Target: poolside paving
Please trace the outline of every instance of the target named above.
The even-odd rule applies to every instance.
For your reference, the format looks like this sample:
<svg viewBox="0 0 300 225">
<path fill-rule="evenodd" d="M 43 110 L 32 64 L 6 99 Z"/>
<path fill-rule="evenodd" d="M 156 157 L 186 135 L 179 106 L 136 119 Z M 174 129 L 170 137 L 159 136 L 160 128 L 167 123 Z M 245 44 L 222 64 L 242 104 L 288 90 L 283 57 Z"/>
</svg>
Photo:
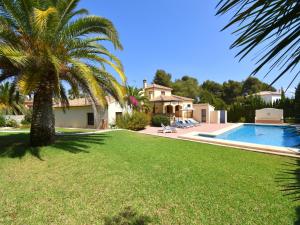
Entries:
<svg viewBox="0 0 300 225">
<path fill-rule="evenodd" d="M 163 133 L 158 131 L 163 128 L 147 126 L 145 130 L 139 131 L 139 133 L 164 137 L 184 140 L 211 144 L 225 146 L 229 146 L 235 148 L 263 153 L 300 158 L 300 153 L 295 151 L 288 148 L 278 147 L 274 146 L 260 145 L 250 143 L 229 141 L 227 140 L 221 140 L 204 137 L 194 136 L 198 133 L 209 134 L 216 134 L 221 131 L 221 133 L 239 126 L 239 124 L 235 123 L 219 124 L 207 123 L 199 125 L 201 126 L 182 129 L 183 128 L 178 128 L 176 133 Z"/>
<path fill-rule="evenodd" d="M 195 132 L 211 133 L 227 128 L 231 127 L 235 125 L 234 123 L 220 124 L 214 124 L 204 123 L 200 125 L 200 126 L 188 128 L 182 129 L 184 128 L 177 128 L 177 133 L 163 133 L 158 131 L 162 129 L 163 128 L 157 127 L 153 127 L 149 126 L 144 130 L 140 131 L 140 133 L 148 134 L 150 135 L 154 135 L 172 138 L 179 138 L 179 137 L 188 133 Z"/>
</svg>

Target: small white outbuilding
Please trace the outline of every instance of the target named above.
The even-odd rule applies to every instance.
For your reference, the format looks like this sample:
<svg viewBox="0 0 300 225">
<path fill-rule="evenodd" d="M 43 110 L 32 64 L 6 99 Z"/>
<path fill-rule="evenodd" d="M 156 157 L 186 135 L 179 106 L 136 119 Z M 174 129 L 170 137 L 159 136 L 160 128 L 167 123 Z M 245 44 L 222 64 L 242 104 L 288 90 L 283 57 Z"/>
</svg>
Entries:
<svg viewBox="0 0 300 225">
<path fill-rule="evenodd" d="M 263 108 L 265 109 L 256 110 L 255 121 L 255 123 L 266 123 L 275 124 L 279 124 L 283 123 L 283 111 L 282 109 L 268 108 Z"/>
<path fill-rule="evenodd" d="M 82 98 L 71 100 L 69 101 L 70 105 L 69 109 L 64 109 L 61 104 L 56 104 L 53 106 L 55 118 L 55 127 L 82 128 L 87 128 L 106 129 L 111 125 L 115 123 L 116 117 L 121 115 L 128 110 L 121 107 L 119 103 L 112 97 L 107 97 L 108 106 L 106 109 L 98 107 L 98 113 L 99 113 L 98 117 L 100 120 L 96 125 L 96 120 L 93 109 L 91 101 L 87 98 Z"/>
</svg>

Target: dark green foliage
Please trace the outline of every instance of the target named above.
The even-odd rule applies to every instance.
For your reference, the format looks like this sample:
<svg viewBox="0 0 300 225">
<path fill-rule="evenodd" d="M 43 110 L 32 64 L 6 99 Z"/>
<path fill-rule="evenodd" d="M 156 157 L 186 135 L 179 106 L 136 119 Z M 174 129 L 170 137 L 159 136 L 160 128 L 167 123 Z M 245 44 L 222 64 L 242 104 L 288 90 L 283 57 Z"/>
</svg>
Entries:
<svg viewBox="0 0 300 225">
<path fill-rule="evenodd" d="M 276 91 L 276 89 L 274 87 L 270 86 L 267 84 L 254 77 L 249 77 L 243 82 L 242 89 L 242 94 L 244 95 L 248 95 L 256 93 L 262 91 Z"/>
<path fill-rule="evenodd" d="M 106 218 L 105 221 L 105 225 L 146 225 L 150 223 L 151 221 L 150 217 L 144 215 L 140 215 L 130 207 L 127 207 L 121 212 L 117 215 L 110 218 L 111 217 Z"/>
<path fill-rule="evenodd" d="M 168 116 L 164 115 L 156 114 L 158 115 L 154 115 L 151 120 L 151 122 L 152 126 L 159 127 L 161 127 L 161 124 L 166 125 L 164 126 L 170 125 L 170 118 Z"/>
<path fill-rule="evenodd" d="M 149 119 L 148 115 L 142 112 L 135 111 L 134 110 L 132 114 L 127 113 L 121 116 L 117 117 L 116 122 L 117 127 L 124 129 L 132 130 L 136 131 L 145 129 L 146 126 L 149 125 Z"/>
<path fill-rule="evenodd" d="M 183 76 L 181 79 L 177 80 L 173 83 L 173 93 L 174 95 L 178 95 L 190 98 L 196 99 L 199 94 L 199 90 L 200 90 L 198 82 L 196 78 L 188 76 Z"/>
<path fill-rule="evenodd" d="M 281 101 L 276 101 L 273 105 L 274 108 L 283 109 L 284 115 L 284 119 L 286 123 L 293 123 L 295 116 L 295 108 L 294 110 L 295 103 L 295 99 L 293 99 L 285 97 L 280 100 Z"/>
<path fill-rule="evenodd" d="M 214 81 L 208 80 L 207 80 L 203 82 L 201 86 L 204 90 L 206 90 L 210 92 L 214 95 L 219 98 L 222 98 L 223 94 L 223 86 L 220 84 Z"/>
<path fill-rule="evenodd" d="M 0 127 L 5 127 L 6 123 L 6 121 L 3 115 L 0 114 Z"/>
<path fill-rule="evenodd" d="M 215 100 L 213 101 L 206 101 L 213 105 L 219 108 L 220 102 L 224 102 L 228 105 L 229 105 L 236 101 L 237 98 L 249 95 L 249 94 L 253 94 L 262 91 L 276 91 L 275 87 L 270 86 L 256 78 L 252 77 L 249 77 L 245 80 L 240 82 L 236 81 L 230 80 L 221 84 L 218 83 L 210 80 L 204 81 L 201 87 L 203 90 L 207 90 L 210 94 L 214 96 Z M 201 97 L 201 92 L 200 94 L 200 99 Z M 222 106 L 224 110 L 224 106 L 220 105 Z"/>
<path fill-rule="evenodd" d="M 296 123 L 300 123 L 300 83 L 299 83 L 296 89 L 295 96 L 295 121 Z"/>
<path fill-rule="evenodd" d="M 224 100 L 227 104 L 231 104 L 237 97 L 244 95 L 242 93 L 242 86 L 243 86 L 242 82 L 235 81 L 231 80 L 228 80 L 228 82 L 224 82 L 223 85 L 223 92 L 221 98 L 222 96 L 223 102 Z"/>
<path fill-rule="evenodd" d="M 168 74 L 165 70 L 157 70 L 155 76 L 153 80 L 153 83 L 164 86 L 169 87 L 173 86 L 172 85 L 172 80 L 171 82 L 172 76 L 169 72 Z"/>
<path fill-rule="evenodd" d="M 198 103 L 208 103 L 212 105 L 217 109 L 224 109 L 226 108 L 226 104 L 222 99 L 217 97 L 212 93 L 207 90 L 203 89 L 202 88 L 199 92 L 199 98 L 197 102 Z"/>
<path fill-rule="evenodd" d="M 264 108 L 271 107 L 271 105 L 270 104 L 266 104 L 260 97 L 256 96 L 248 96 L 250 97 L 241 98 L 237 99 L 237 101 L 229 106 L 228 111 L 228 121 L 231 122 L 239 122 L 254 123 L 255 121 L 255 110 L 256 110 Z"/>
</svg>

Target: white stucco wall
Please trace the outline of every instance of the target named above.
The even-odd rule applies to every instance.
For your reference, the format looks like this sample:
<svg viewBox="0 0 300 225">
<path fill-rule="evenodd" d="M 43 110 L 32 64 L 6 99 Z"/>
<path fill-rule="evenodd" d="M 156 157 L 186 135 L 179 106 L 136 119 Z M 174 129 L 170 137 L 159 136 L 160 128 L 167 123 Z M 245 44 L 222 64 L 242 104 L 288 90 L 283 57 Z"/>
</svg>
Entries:
<svg viewBox="0 0 300 225">
<path fill-rule="evenodd" d="M 214 111 L 214 107 L 208 104 L 195 104 L 193 105 L 194 111 L 193 116 L 195 120 L 200 121 L 198 122 L 203 122 L 201 121 L 202 117 L 201 112 L 202 109 L 206 109 L 206 123 L 210 123 L 211 121 L 211 112 Z"/>
<path fill-rule="evenodd" d="M 172 94 L 171 95 L 171 90 L 160 89 L 156 88 L 152 89 L 154 88 L 148 88 L 150 89 L 146 89 L 146 95 L 149 96 L 149 99 L 153 99 L 153 98 L 161 96 L 161 92 L 163 91 L 165 92 L 165 96 L 171 96 Z M 154 94 L 150 95 L 150 93 L 151 92 Z"/>
<path fill-rule="evenodd" d="M 258 120 L 268 120 L 281 121 L 283 118 L 283 111 L 282 109 L 266 108 L 265 109 L 257 110 L 256 111 L 256 115 L 255 119 Z"/>
<path fill-rule="evenodd" d="M 193 117 L 194 119 L 200 122 L 202 122 L 202 117 L 201 112 L 202 114 L 201 110 L 204 109 L 206 110 L 206 123 L 220 123 L 221 113 L 221 111 L 219 110 L 215 110 L 215 107 L 212 106 L 208 104 L 203 103 L 205 104 L 194 104 L 193 106 L 194 110 Z M 225 123 L 227 123 L 227 111 L 225 111 Z"/>
<path fill-rule="evenodd" d="M 95 128 L 98 126 L 88 126 L 87 123 L 87 113 L 93 113 L 93 111 L 92 106 L 84 106 L 82 107 L 72 107 L 68 110 L 67 108 L 64 113 L 63 108 L 54 108 L 55 120 L 55 126 L 58 127 L 82 128 Z M 100 110 L 100 120 L 104 119 L 107 120 L 108 116 L 107 110 Z"/>
<path fill-rule="evenodd" d="M 220 123 L 220 111 L 210 111 L 210 123 Z"/>
<path fill-rule="evenodd" d="M 120 113 L 124 114 L 126 111 L 130 111 L 127 107 L 127 110 L 125 106 L 125 108 L 122 108 L 120 104 L 116 102 L 112 102 L 114 103 L 109 104 L 108 109 L 108 125 L 116 124 L 115 123 L 116 117 L 116 113 Z"/>
<path fill-rule="evenodd" d="M 259 96 L 267 103 L 275 103 L 276 101 L 281 99 L 281 96 L 279 95 L 261 95 L 263 96 Z"/>
<path fill-rule="evenodd" d="M 21 123 L 21 121 L 26 117 L 23 115 L 4 115 L 4 118 L 7 120 L 11 120 L 9 119 L 14 120 L 19 124 Z"/>
</svg>

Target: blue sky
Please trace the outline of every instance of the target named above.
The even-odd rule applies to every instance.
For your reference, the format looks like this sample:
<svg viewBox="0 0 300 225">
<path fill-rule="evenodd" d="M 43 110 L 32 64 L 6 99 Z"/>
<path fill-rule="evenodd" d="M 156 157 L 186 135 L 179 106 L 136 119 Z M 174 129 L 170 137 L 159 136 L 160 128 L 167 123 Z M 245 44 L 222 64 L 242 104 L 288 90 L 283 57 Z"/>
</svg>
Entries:
<svg viewBox="0 0 300 225">
<path fill-rule="evenodd" d="M 231 79 L 240 81 L 246 78 L 254 68 L 255 61 L 251 55 L 241 62 L 235 56 L 237 49 L 233 50 L 228 49 L 235 38 L 230 32 L 230 30 L 220 32 L 221 28 L 228 22 L 230 16 L 215 16 L 217 0 L 125 0 L 97 0 L 83 0 L 80 6 L 88 9 L 91 14 L 99 15 L 109 18 L 114 24 L 119 32 L 121 41 L 124 47 L 123 52 L 115 52 L 118 57 L 122 60 L 129 83 L 140 87 L 144 78 L 151 82 L 157 69 L 163 69 L 172 74 L 174 79 L 187 75 L 195 77 L 201 82 L 208 79 L 221 82 Z M 287 75 L 276 83 L 275 87 L 287 87 L 292 77 Z M 276 75 L 276 71 L 268 76 L 264 81 L 269 83 Z M 300 80 L 299 78 L 290 89 L 289 94 L 294 88 Z M 264 72 L 256 76 L 262 80 Z"/>
</svg>

